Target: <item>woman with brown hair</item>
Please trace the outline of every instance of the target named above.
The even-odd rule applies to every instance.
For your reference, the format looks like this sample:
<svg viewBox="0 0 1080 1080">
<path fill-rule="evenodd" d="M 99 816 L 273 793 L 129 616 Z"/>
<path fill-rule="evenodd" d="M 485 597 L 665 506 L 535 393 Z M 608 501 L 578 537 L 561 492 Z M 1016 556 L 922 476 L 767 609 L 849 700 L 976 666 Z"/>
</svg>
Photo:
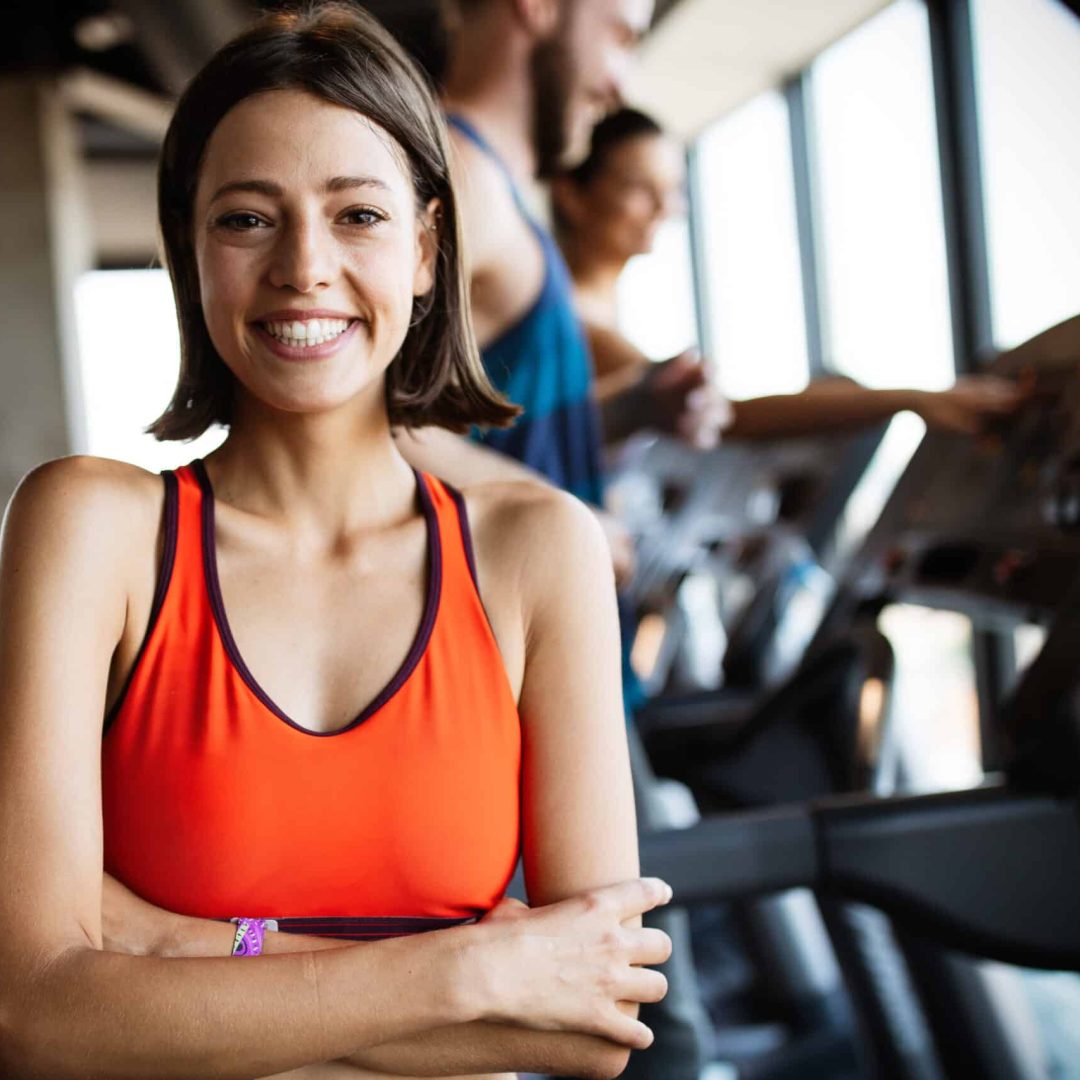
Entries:
<svg viewBox="0 0 1080 1080">
<path fill-rule="evenodd" d="M 765 438 L 835 432 L 884 422 L 903 409 L 918 413 L 931 428 L 975 435 L 1016 409 L 1021 395 L 1013 384 L 992 376 L 967 376 L 945 391 L 867 388 L 846 377 L 819 378 L 800 392 L 727 402 L 713 384 L 711 368 L 693 349 L 662 363 L 653 363 L 620 332 L 616 316 L 617 282 L 630 259 L 651 252 L 660 226 L 682 206 L 685 181 L 684 149 L 654 119 L 636 109 L 623 107 L 605 117 L 593 130 L 588 156 L 552 182 L 552 199 L 559 240 L 573 275 L 577 305 L 589 337 L 607 441 L 614 442 L 644 427 L 676 432 L 694 444 L 712 445 L 722 430 L 724 437 Z"/>
<path fill-rule="evenodd" d="M 24 480 L 8 511 L 0 554 L 0 858 L 6 887 L 0 895 L 0 1071 L 11 1077 L 264 1077 L 479 1076 L 516 1069 L 614 1077 L 651 1035 L 635 1018 L 637 1004 L 663 997 L 667 937 L 639 927 L 638 916 L 671 897 L 664 883 L 641 879 L 620 697 L 618 636 L 610 558 L 592 515 L 572 498 L 525 483 L 490 483 L 458 492 L 400 456 L 393 429 L 507 423 L 516 413 L 483 378 L 469 327 L 443 126 L 426 86 L 375 21 L 344 6 L 268 16 L 214 57 L 183 94 L 164 144 L 159 187 L 160 222 L 181 325 L 183 363 L 176 395 L 153 429 L 160 438 L 191 438 L 216 421 L 230 430 L 219 451 L 161 478 L 118 462 L 76 457 L 45 464 Z M 501 900 L 520 850 L 533 909 Z"/>
</svg>

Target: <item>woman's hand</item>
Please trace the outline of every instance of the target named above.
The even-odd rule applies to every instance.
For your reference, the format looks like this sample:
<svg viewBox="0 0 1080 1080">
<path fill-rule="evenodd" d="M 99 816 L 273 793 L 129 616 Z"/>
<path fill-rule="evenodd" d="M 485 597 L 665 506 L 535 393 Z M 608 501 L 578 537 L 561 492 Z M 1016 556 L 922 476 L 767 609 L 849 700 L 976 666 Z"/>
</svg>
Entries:
<svg viewBox="0 0 1080 1080">
<path fill-rule="evenodd" d="M 671 941 L 662 931 L 632 925 L 644 913 L 671 900 L 671 889 L 658 879 L 639 879 L 592 891 L 542 908 L 530 909 L 516 900 L 504 900 L 477 927 L 484 933 L 478 954 L 485 1019 L 549 1031 L 573 1031 L 600 1036 L 626 1047 L 639 1050 L 651 1044 L 652 1035 L 647 1026 L 619 1009 L 619 1003 L 637 1004 L 662 1000 L 668 987 L 664 975 L 641 966 L 663 963 L 670 955 Z"/>
</svg>

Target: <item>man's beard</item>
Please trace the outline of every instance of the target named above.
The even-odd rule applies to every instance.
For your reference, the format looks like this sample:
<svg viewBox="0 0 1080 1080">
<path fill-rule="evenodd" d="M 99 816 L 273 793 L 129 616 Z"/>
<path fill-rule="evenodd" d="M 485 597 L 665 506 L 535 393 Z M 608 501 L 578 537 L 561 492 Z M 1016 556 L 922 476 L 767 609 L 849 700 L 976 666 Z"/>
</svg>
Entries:
<svg viewBox="0 0 1080 1080">
<path fill-rule="evenodd" d="M 565 23 L 549 40 L 540 43 L 533 52 L 531 68 L 533 96 L 533 143 L 537 158 L 537 177 L 548 180 L 562 171 L 566 164 L 565 158 L 570 148 L 572 121 L 571 113 L 575 78 L 572 54 L 567 39 Z"/>
</svg>

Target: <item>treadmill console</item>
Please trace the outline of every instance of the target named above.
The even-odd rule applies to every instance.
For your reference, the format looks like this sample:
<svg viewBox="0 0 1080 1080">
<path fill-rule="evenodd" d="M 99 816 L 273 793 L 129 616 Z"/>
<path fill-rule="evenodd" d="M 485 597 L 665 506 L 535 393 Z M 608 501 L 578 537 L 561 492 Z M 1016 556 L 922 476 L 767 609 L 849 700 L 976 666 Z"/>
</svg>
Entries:
<svg viewBox="0 0 1080 1080">
<path fill-rule="evenodd" d="M 1045 620 L 1057 609 L 1072 581 L 1080 574 L 1080 317 L 1075 317 L 999 358 L 992 371 L 1021 383 L 1027 395 L 1018 413 L 981 438 L 929 432 L 916 452 L 880 518 L 848 572 L 844 588 L 849 604 L 874 600 L 902 600 L 966 612 L 976 619 Z"/>
</svg>

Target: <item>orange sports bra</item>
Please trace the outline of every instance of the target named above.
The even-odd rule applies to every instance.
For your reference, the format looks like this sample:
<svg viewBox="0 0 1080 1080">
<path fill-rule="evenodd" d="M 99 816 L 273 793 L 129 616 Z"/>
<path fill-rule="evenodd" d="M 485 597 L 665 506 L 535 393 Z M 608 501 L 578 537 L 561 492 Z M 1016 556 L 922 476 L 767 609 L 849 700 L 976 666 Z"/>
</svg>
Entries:
<svg viewBox="0 0 1080 1080">
<path fill-rule="evenodd" d="M 299 727 L 270 699 L 245 664 L 230 630 L 217 575 L 213 491 L 201 461 L 165 474 L 164 551 L 149 625 L 127 684 L 105 721 L 102 745 L 104 868 L 150 902 L 178 913 L 221 919 L 244 915 L 278 919 L 280 930 L 361 939 L 395 936 L 473 920 L 499 902 L 509 881 L 519 852 L 521 737 L 519 717 L 503 661 L 478 593 L 467 519 L 461 495 L 429 474 L 416 473 L 418 496 L 429 531 L 425 612 L 409 653 L 390 683 L 349 726 L 327 734 Z"/>
</svg>

